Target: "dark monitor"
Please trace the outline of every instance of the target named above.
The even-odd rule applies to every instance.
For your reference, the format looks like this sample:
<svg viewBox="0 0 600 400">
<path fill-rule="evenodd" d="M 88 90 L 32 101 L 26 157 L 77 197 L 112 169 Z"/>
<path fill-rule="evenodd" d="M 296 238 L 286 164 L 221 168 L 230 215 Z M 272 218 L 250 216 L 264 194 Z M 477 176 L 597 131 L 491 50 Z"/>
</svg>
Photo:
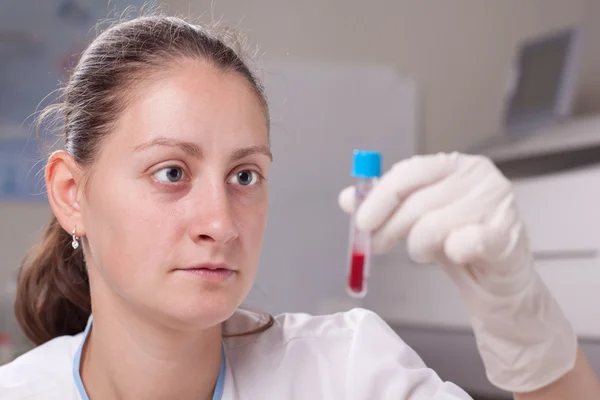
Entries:
<svg viewBox="0 0 600 400">
<path fill-rule="evenodd" d="M 521 46 L 517 65 L 516 84 L 509 100 L 507 110 L 506 123 L 509 132 L 517 132 L 547 124 L 553 123 L 570 116 L 572 107 L 574 88 L 579 65 L 580 49 L 580 33 L 578 29 L 569 29 L 564 31 L 527 41 Z"/>
</svg>

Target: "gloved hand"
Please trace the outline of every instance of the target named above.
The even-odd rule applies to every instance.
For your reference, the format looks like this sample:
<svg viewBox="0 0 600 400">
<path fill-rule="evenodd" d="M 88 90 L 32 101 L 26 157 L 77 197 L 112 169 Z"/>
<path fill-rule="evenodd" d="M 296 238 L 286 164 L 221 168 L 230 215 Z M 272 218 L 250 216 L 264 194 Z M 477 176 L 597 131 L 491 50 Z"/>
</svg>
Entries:
<svg viewBox="0 0 600 400">
<path fill-rule="evenodd" d="M 382 177 L 357 211 L 356 222 L 358 229 L 373 231 L 372 244 L 374 252 L 385 252 L 405 237 L 408 253 L 418 263 L 436 262 L 442 265 L 457 286 L 469 312 L 479 351 L 485 365 L 488 378 L 496 387 L 513 392 L 529 392 L 546 386 L 564 375 L 574 367 L 577 351 L 577 338 L 570 324 L 534 269 L 532 255 L 525 230 L 515 208 L 511 184 L 488 159 L 480 156 L 471 156 L 455 153 L 413 157 L 398 163 Z M 354 209 L 354 187 L 343 190 L 339 197 L 341 208 L 350 214 Z"/>
</svg>

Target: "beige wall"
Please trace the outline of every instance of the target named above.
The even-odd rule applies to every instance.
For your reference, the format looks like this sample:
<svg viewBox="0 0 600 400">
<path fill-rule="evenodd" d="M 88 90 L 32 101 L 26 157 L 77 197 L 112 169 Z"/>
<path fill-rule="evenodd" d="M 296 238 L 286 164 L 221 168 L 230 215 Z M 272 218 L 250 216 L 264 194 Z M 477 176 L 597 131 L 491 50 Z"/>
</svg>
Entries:
<svg viewBox="0 0 600 400">
<path fill-rule="evenodd" d="M 170 12 L 197 15 L 205 13 L 206 20 L 212 14 L 247 31 L 251 39 L 259 44 L 268 59 L 309 59 L 356 63 L 386 63 L 416 78 L 422 87 L 424 99 L 424 133 L 422 150 L 430 152 L 467 149 L 482 138 L 499 131 L 503 110 L 503 91 L 518 41 L 528 36 L 582 22 L 587 10 L 587 0 L 370 0 L 191 0 L 163 0 Z"/>
</svg>

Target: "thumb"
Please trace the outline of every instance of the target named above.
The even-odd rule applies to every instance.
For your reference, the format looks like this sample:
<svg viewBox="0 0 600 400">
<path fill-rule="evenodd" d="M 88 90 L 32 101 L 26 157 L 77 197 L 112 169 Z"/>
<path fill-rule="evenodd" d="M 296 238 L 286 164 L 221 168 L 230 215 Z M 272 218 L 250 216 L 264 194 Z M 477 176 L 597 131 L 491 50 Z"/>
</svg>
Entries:
<svg viewBox="0 0 600 400">
<path fill-rule="evenodd" d="M 338 202 L 341 209 L 345 212 L 349 214 L 353 213 L 355 209 L 355 186 L 349 186 L 341 191 L 338 197 Z"/>
<path fill-rule="evenodd" d="M 505 260 L 512 252 L 522 229 L 519 218 L 513 204 L 513 195 L 506 197 L 487 220 L 480 224 L 469 224 L 451 233 L 445 241 L 445 252 L 448 258 L 457 264 L 466 264 L 470 263 L 487 264 Z"/>
</svg>

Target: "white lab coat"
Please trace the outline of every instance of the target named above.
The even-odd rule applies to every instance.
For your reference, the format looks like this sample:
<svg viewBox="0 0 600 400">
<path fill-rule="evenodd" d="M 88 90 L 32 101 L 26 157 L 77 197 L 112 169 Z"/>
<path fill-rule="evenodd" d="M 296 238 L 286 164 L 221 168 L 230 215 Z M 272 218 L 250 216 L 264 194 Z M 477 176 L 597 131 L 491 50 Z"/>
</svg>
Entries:
<svg viewBox="0 0 600 400">
<path fill-rule="evenodd" d="M 433 371 L 427 368 L 415 352 L 401 340 L 389 326 L 374 313 L 363 309 L 356 309 L 348 312 L 325 316 L 311 316 L 304 314 L 284 314 L 276 317 L 275 325 L 265 332 L 250 336 L 225 338 L 223 344 L 226 358 L 223 400 L 236 399 L 305 399 L 309 400 L 328 399 L 368 400 L 381 399 L 408 400 L 424 399 L 447 400 L 471 399 L 469 395 L 452 383 L 443 382 Z M 84 337 L 80 334 L 57 338 L 25 354 L 13 362 L 0 368 L 0 400 L 80 400 L 73 375 L 73 362 Z M 244 311 L 238 311 L 225 324 L 226 332 L 239 332 L 256 327 L 259 315 Z"/>
</svg>

